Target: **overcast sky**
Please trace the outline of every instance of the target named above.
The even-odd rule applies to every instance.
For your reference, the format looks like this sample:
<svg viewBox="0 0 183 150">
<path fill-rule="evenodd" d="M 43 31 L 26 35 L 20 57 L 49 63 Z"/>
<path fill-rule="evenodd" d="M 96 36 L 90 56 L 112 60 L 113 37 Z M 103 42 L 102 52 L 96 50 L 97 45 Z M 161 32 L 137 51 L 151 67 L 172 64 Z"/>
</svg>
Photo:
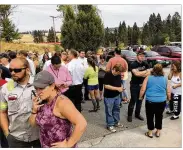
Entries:
<svg viewBox="0 0 183 150">
<path fill-rule="evenodd" d="M 169 14 L 173 15 L 176 11 L 180 13 L 181 15 L 181 5 L 98 5 L 98 9 L 99 9 L 101 13 L 100 14 L 103 21 L 105 27 L 115 27 L 119 26 L 119 22 L 124 20 L 125 21 L 127 25 L 133 26 L 134 22 L 137 22 L 137 25 L 141 27 L 145 21 L 146 22 L 149 18 L 150 14 L 155 13 L 155 14 L 160 13 L 162 19 L 165 19 L 168 15 Z M 58 16 L 61 14 L 60 13 L 56 11 L 57 6 L 55 5 L 18 5 L 18 7 L 16 11 L 12 17 L 13 21 L 20 31 L 31 31 L 36 29 L 37 30 L 44 30 L 42 29 L 48 30 L 53 24 L 52 19 L 48 16 Z M 63 21 L 59 18 L 55 20 L 56 31 L 60 31 L 60 27 Z"/>
</svg>

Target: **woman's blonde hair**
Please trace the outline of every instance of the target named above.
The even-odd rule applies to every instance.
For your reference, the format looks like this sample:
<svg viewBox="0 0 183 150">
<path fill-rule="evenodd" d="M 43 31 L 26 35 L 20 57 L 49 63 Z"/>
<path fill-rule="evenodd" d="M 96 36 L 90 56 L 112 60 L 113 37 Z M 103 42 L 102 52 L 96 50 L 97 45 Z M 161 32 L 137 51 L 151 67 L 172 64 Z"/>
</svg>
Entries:
<svg viewBox="0 0 183 150">
<path fill-rule="evenodd" d="M 158 76 L 164 76 L 163 68 L 161 64 L 156 64 L 153 68 L 152 72 L 151 70 L 151 75 Z"/>
</svg>

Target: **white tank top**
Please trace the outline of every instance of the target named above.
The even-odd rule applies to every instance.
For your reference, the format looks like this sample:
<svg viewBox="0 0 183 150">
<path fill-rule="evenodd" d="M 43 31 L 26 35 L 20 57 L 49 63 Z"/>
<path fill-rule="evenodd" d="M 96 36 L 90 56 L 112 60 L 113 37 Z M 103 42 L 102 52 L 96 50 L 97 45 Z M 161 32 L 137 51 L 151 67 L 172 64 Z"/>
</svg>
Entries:
<svg viewBox="0 0 183 150">
<path fill-rule="evenodd" d="M 182 83 L 181 82 L 180 76 L 172 76 L 171 80 L 171 93 L 175 94 L 182 95 L 182 87 L 178 87 L 174 89 L 172 87 L 174 85 Z"/>
</svg>

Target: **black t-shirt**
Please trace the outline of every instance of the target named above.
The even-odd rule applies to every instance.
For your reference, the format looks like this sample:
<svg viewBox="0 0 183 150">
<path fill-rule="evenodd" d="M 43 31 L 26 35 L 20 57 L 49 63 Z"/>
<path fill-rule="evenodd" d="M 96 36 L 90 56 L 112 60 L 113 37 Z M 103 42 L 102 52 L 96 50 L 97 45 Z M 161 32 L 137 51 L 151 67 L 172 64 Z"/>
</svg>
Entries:
<svg viewBox="0 0 183 150">
<path fill-rule="evenodd" d="M 104 85 L 110 85 L 116 87 L 121 87 L 121 75 L 114 76 L 112 73 L 113 72 L 106 72 L 105 76 L 104 77 Z M 107 89 L 104 88 L 104 97 L 108 98 L 112 98 L 117 96 L 121 93 L 120 92 Z"/>
<path fill-rule="evenodd" d="M 149 69 L 149 65 L 144 61 L 141 63 L 137 62 L 139 61 L 135 61 L 131 63 L 131 70 L 134 69 L 138 69 L 140 71 L 144 71 L 148 69 Z M 138 77 L 133 74 L 133 72 L 131 72 L 132 74 L 131 82 L 129 83 L 134 84 L 142 84 L 144 79 L 146 78 L 142 77 Z"/>
</svg>

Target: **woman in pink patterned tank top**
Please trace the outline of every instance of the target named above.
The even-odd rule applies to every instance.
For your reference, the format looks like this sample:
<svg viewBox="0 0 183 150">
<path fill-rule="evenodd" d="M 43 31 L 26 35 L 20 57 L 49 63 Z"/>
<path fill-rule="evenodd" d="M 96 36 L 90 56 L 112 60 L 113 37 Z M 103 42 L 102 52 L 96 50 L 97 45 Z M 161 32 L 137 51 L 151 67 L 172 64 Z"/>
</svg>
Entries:
<svg viewBox="0 0 183 150">
<path fill-rule="evenodd" d="M 33 84 L 36 90 L 37 94 L 37 95 L 34 99 L 32 113 L 29 119 L 30 124 L 33 126 L 38 125 L 40 129 L 40 140 L 42 147 L 47 148 L 51 147 L 55 148 L 64 147 L 64 148 L 71 147 L 77 147 L 77 143 L 80 139 L 85 130 L 87 125 L 86 121 L 79 111 L 78 111 L 70 100 L 66 97 L 62 95 L 59 95 L 54 82 L 54 77 L 50 73 L 46 71 L 42 71 L 35 76 L 34 82 Z M 72 125 L 74 125 L 74 129 L 73 130 Z M 41 103 L 39 102 L 42 101 Z"/>
</svg>

